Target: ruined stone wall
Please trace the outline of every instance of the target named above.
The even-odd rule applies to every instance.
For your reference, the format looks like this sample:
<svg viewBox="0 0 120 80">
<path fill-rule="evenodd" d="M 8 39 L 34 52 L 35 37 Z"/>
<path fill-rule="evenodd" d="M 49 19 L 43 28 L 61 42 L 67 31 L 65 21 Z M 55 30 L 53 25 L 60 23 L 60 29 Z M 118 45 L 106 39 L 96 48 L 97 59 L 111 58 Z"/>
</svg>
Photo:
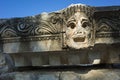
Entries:
<svg viewBox="0 0 120 80">
<path fill-rule="evenodd" d="M 119 73 L 119 69 L 112 69 L 115 68 L 119 68 L 120 58 L 120 7 L 118 6 L 114 7 L 93 7 L 85 5 L 79 4 L 74 4 L 76 5 L 71 5 L 64 9 L 55 12 L 47 13 L 43 13 L 38 15 L 21 18 L 1 19 L 0 20 L 0 80 L 78 80 L 97 80 L 95 79 L 102 80 L 100 79 L 107 80 L 119 80 L 120 78 Z M 104 68 L 98 65 L 97 67 L 98 69 L 91 67 L 95 65 L 94 64 L 105 64 Z M 52 69 L 51 70 L 50 66 L 57 68 L 57 69 L 62 67 L 61 71 Z M 65 71 L 66 66 L 69 68 L 72 66 L 75 67 L 75 66 L 79 66 L 79 67 L 71 69 L 67 69 Z M 114 67 L 113 64 L 118 64 L 118 65 Z M 49 68 L 47 69 L 40 69 L 41 67 L 44 68 Z M 106 66 L 106 64 L 110 64 L 110 66 Z M 88 69 L 87 66 L 91 68 Z M 79 68 L 81 67 L 85 69 L 83 69 Z M 27 69 L 30 68 L 30 70 Z M 21 67 L 23 68 L 18 68 Z"/>
</svg>

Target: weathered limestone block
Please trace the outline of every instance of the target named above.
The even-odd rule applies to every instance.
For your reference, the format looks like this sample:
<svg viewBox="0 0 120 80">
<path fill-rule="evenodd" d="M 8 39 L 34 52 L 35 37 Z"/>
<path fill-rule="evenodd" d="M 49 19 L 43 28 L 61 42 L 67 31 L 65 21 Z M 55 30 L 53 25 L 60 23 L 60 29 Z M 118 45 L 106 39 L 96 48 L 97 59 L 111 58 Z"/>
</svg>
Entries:
<svg viewBox="0 0 120 80">
<path fill-rule="evenodd" d="M 43 13 L 38 15 L 21 18 L 1 19 L 0 20 L 0 31 L 1 41 L 3 44 L 3 52 L 11 53 L 18 52 L 23 52 L 30 51 L 34 52 L 45 51 L 50 51 L 63 50 L 64 46 L 65 48 L 74 49 L 82 49 L 92 47 L 90 46 L 94 47 L 94 45 L 101 44 L 106 44 L 110 45 L 112 44 L 119 43 L 120 42 L 119 33 L 120 35 L 120 31 L 119 24 L 120 26 L 119 11 L 120 7 L 113 7 L 109 7 L 107 11 L 107 6 L 104 11 L 104 7 L 94 7 L 86 5 L 80 4 L 73 4 L 75 5 L 71 5 L 66 8 L 55 12 L 47 13 Z"/>
<path fill-rule="evenodd" d="M 5 58 L 1 52 L 0 54 L 0 66 L 4 66 L 5 64 Z"/>
<path fill-rule="evenodd" d="M 118 72 L 120 71 L 118 70 L 119 71 L 115 70 L 108 70 L 110 69 L 106 70 L 102 69 L 104 70 L 92 70 L 87 73 L 82 75 L 81 80 L 119 80 L 120 78 L 120 74 Z"/>
<path fill-rule="evenodd" d="M 31 72 L 15 72 L 6 74 L 2 74 L 0 77 L 0 80 L 59 80 L 59 72 L 40 72 L 34 71 L 36 72 L 33 71 Z"/>
<path fill-rule="evenodd" d="M 110 9 L 108 6 L 108 10 L 101 10 L 105 8 L 104 7 L 100 9 L 99 7 L 94 7 L 86 5 L 78 4 L 73 4 L 75 5 L 71 5 L 64 9 L 55 12 L 47 13 L 42 13 L 38 15 L 21 18 L 1 19 L 0 20 L 0 52 L 5 54 L 3 55 L 0 54 L 0 72 L 4 72 L 7 70 L 11 70 L 12 72 L 15 67 L 25 67 L 30 68 L 28 67 L 55 66 L 62 66 L 67 65 L 65 66 L 78 65 L 86 65 L 86 67 L 89 63 L 90 65 L 103 63 L 108 64 L 116 63 L 120 64 L 120 11 L 120 7 L 114 9 Z M 94 80 L 102 80 L 100 79 L 107 80 L 119 80 L 119 78 L 120 74 L 116 70 L 103 70 L 100 69 L 96 70 L 74 71 L 68 72 L 62 71 L 58 73 L 50 72 L 38 72 L 38 71 L 30 73 L 31 72 L 17 72 L 2 74 L 0 76 L 0 80 L 6 80 L 10 79 L 17 80 L 23 79 L 21 80 L 35 80 L 33 79 L 40 80 Z"/>
<path fill-rule="evenodd" d="M 78 4 L 74 4 L 76 5 L 71 5 L 68 7 L 62 10 L 60 10 L 56 12 L 46 13 L 41 13 L 43 14 L 28 17 L 20 18 L 13 18 L 4 20 L 0 20 L 0 30 L 1 40 L 3 43 L 3 52 L 8 53 L 24 52 L 29 51 L 33 52 L 48 51 L 54 51 L 63 50 L 63 47 L 76 48 L 74 49 L 86 48 L 90 46 L 93 46 L 93 39 L 94 35 L 92 31 L 93 30 L 92 17 L 94 12 L 94 8 L 86 5 Z M 74 22 L 73 20 L 74 18 Z M 80 23 L 77 23 L 78 22 Z M 82 22 L 84 23 L 81 23 Z M 71 34 L 73 35 L 70 35 Z"/>
<path fill-rule="evenodd" d="M 60 56 L 58 55 L 53 55 L 55 54 L 49 56 L 49 64 L 52 65 L 61 65 Z"/>
<path fill-rule="evenodd" d="M 7 43 L 3 44 L 3 52 L 7 53 L 11 53 L 24 52 L 36 52 L 45 51 L 49 51 L 62 50 L 61 48 L 62 44 L 61 46 L 61 41 L 59 40 L 45 40 L 43 41 L 37 41 L 23 42 L 19 42 Z"/>
<path fill-rule="evenodd" d="M 81 75 L 80 77 L 77 73 L 69 71 L 67 72 L 62 72 L 60 75 L 60 80 L 81 80 Z"/>
<path fill-rule="evenodd" d="M 24 72 L 26 71 L 22 72 L 19 72 L 5 73 L 1 75 L 0 76 L 0 80 L 119 80 L 120 78 L 120 70 L 118 69 L 97 69 L 93 70 L 95 69 L 87 70 L 87 69 L 85 70 L 81 70 L 73 71 L 75 70 L 71 71 L 48 71 L 50 72 L 46 71 L 32 71 Z"/>
<path fill-rule="evenodd" d="M 6 62 L 5 58 L 1 52 L 0 55 L 0 73 L 1 73 L 8 70 L 8 68 L 6 66 Z"/>
</svg>

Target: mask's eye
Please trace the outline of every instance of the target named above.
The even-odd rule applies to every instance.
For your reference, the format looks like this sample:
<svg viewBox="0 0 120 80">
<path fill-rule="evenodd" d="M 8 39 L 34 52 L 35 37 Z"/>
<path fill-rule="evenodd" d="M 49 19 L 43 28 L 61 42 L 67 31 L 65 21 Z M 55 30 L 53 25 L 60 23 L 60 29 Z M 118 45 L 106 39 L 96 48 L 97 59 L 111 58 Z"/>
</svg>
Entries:
<svg viewBox="0 0 120 80">
<path fill-rule="evenodd" d="M 89 22 L 88 22 L 83 22 L 82 27 L 85 28 L 91 25 L 90 24 Z"/>
<path fill-rule="evenodd" d="M 69 27 L 72 29 L 73 29 L 77 26 L 76 25 L 75 23 L 71 23 L 66 26 Z"/>
</svg>

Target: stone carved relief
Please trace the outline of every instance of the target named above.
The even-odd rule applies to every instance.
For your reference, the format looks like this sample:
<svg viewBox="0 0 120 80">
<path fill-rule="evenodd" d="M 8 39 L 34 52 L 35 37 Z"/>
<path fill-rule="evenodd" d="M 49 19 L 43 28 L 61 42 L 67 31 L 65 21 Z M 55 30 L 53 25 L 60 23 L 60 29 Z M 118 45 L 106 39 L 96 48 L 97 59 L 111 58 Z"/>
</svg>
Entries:
<svg viewBox="0 0 120 80">
<path fill-rule="evenodd" d="M 34 22 L 28 21 L 28 19 L 23 19 L 25 18 L 21 19 L 23 18 L 14 18 L 16 19 L 12 19 L 8 20 L 0 25 L 1 27 L 0 31 L 1 37 L 5 38 L 6 37 L 14 37 L 23 36 L 27 36 L 31 34 L 30 32 L 31 32 L 33 28 Z"/>
<path fill-rule="evenodd" d="M 117 25 L 120 25 L 119 21 L 117 19 L 116 20 L 105 19 L 104 17 L 103 19 L 100 19 L 100 21 L 98 22 L 98 27 L 96 31 L 97 34 L 96 34 L 96 37 L 119 37 L 119 31 L 120 31 L 120 28 Z M 103 34 L 102 36 L 102 33 L 107 32 L 111 34 L 108 34 L 108 35 L 106 34 L 106 35 Z M 101 35 L 99 35 L 101 33 Z M 114 35 L 116 33 L 116 35 Z M 118 33 L 118 34 L 117 34 Z"/>
<path fill-rule="evenodd" d="M 52 13 L 48 14 L 43 13 L 43 14 L 35 16 L 36 17 L 31 17 L 19 18 L 9 19 L 6 21 L 0 24 L 0 34 L 2 38 L 2 41 L 5 43 L 19 42 L 32 41 L 37 41 L 52 40 L 60 40 L 61 38 L 62 37 L 58 34 L 62 33 L 62 24 L 63 26 L 62 21 L 63 23 L 61 16 L 60 17 L 59 13 Z"/>
<path fill-rule="evenodd" d="M 66 42 L 68 46 L 74 48 L 78 49 L 82 48 L 87 47 L 90 45 L 91 33 L 90 34 L 91 29 L 91 25 L 89 20 L 85 14 L 84 13 L 76 12 L 74 16 L 72 16 L 69 20 L 68 18 L 66 33 Z"/>
<path fill-rule="evenodd" d="M 38 15 L 44 17 L 44 15 L 46 19 L 36 19 L 37 15 L 36 17 L 33 17 L 29 18 L 29 17 L 17 19 L 18 18 L 7 20 L 8 21 L 1 23 L 3 24 L 0 24 L 1 29 L 0 30 L 1 37 L 5 38 L 6 37 L 22 37 L 27 36 L 25 37 L 32 36 L 40 35 L 49 34 L 58 33 L 62 31 L 60 31 L 62 26 L 60 26 L 61 24 L 62 23 L 60 18 L 58 14 L 57 16 L 57 13 L 50 13 L 52 14 L 48 14 Z"/>
<path fill-rule="evenodd" d="M 62 18 L 60 14 L 61 13 L 49 13 L 51 14 L 46 14 L 42 17 L 44 18 L 45 15 L 47 17 L 46 20 L 42 19 L 40 22 L 40 23 L 39 27 L 38 32 L 42 34 L 58 34 L 62 32 L 62 27 L 63 23 Z"/>
<path fill-rule="evenodd" d="M 119 13 L 116 14 L 112 13 L 108 15 L 107 13 L 98 15 L 101 12 L 94 12 L 97 11 L 93 8 L 89 6 L 79 4 L 75 4 L 70 6 L 69 7 L 59 11 L 50 13 L 42 13 L 42 14 L 30 17 L 21 18 L 17 18 L 2 20 L 0 20 L 0 28 L 1 44 L 3 40 L 3 49 L 2 51 L 6 53 L 13 53 L 9 55 L 11 55 L 15 62 L 15 66 L 27 66 L 39 66 L 44 65 L 44 63 L 47 65 L 61 65 L 68 64 L 66 65 L 73 64 L 88 64 L 90 61 L 90 64 L 98 64 L 103 62 L 108 63 L 120 62 L 119 61 L 119 46 L 120 44 L 116 45 L 106 45 L 106 43 L 119 43 L 120 41 L 120 27 L 119 29 L 120 23 L 120 19 Z M 47 51 L 56 51 L 55 54 L 57 55 L 49 55 L 49 53 L 50 52 L 46 52 L 48 55 L 40 56 L 37 53 L 43 52 Z M 63 47 L 68 48 L 65 50 L 72 49 L 81 49 L 79 50 L 75 50 L 78 52 L 73 51 L 65 52 L 63 51 Z M 102 43 L 104 45 L 96 45 Z M 97 14 L 97 17 L 93 16 Z M 94 47 L 90 48 L 88 48 L 92 46 Z M 60 51 L 60 56 L 58 55 L 59 53 Z M 74 53 L 78 53 L 76 54 L 74 56 Z M 99 60 L 101 59 L 101 56 L 103 60 Z M 22 56 L 21 54 L 22 52 L 23 54 Z M 117 58 L 116 60 L 113 58 Z M 20 53 L 20 55 L 19 54 L 15 53 Z M 29 53 L 24 53 L 27 52 Z M 25 64 L 23 63 L 26 62 Z"/>
<path fill-rule="evenodd" d="M 86 48 L 92 46 L 97 43 L 102 43 L 98 41 L 102 38 L 113 37 L 111 38 L 119 37 L 120 33 L 119 34 L 120 30 L 118 26 L 120 25 L 120 23 L 119 14 L 114 15 L 111 13 L 108 17 L 104 16 L 95 17 L 92 15 L 95 15 L 99 13 L 95 13 L 95 8 L 85 5 L 80 4 L 76 4 L 74 5 L 70 5 L 69 7 L 59 11 L 50 13 L 42 13 L 42 14 L 30 17 L 20 18 L 15 18 L 3 20 L 0 20 L 0 35 L 2 39 L 3 42 L 10 42 L 33 41 L 37 41 L 51 40 L 55 39 L 56 40 L 62 40 L 61 43 L 63 45 L 66 47 L 68 46 L 68 47 L 77 49 Z M 94 19 L 97 25 L 96 27 L 93 22 L 93 21 Z M 51 37 L 53 36 L 57 38 L 55 38 Z M 118 42 L 120 41 L 118 40 L 117 40 Z M 102 42 L 105 43 L 107 42 Z M 111 16 L 113 17 L 110 17 Z M 95 41 L 97 42 L 94 42 Z"/>
<path fill-rule="evenodd" d="M 82 48 L 86 48 L 90 46 L 93 46 L 91 45 L 92 37 L 91 35 L 93 35 L 91 31 L 93 30 L 92 19 L 92 17 L 94 10 L 93 8 L 85 5 L 77 5 L 75 6 L 70 6 L 64 11 L 65 21 L 66 19 L 65 33 L 65 37 L 66 45 L 71 48 L 79 49 Z M 68 15 L 67 18 L 65 15 Z"/>
<path fill-rule="evenodd" d="M 96 43 L 109 43 L 110 44 L 120 42 L 120 27 L 119 29 L 120 23 L 120 18 L 119 20 L 120 15 L 119 14 L 118 16 L 119 12 L 114 12 L 116 11 L 112 12 L 110 13 L 111 12 L 106 12 L 106 15 L 108 13 L 110 14 L 103 16 L 104 15 L 102 12 L 100 19 L 99 16 L 97 20 L 96 18 L 97 25 L 96 30 Z"/>
</svg>

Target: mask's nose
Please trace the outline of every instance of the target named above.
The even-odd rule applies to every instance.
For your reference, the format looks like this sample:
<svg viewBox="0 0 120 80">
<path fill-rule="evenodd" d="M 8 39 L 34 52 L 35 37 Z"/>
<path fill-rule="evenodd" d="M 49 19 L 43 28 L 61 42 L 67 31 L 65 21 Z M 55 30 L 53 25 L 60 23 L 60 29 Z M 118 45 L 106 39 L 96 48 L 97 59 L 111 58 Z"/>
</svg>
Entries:
<svg viewBox="0 0 120 80">
<path fill-rule="evenodd" d="M 77 34 L 82 35 L 86 34 L 85 33 L 81 23 L 78 23 L 77 26 L 77 31 L 76 29 L 77 33 Z"/>
<path fill-rule="evenodd" d="M 77 34 L 84 35 L 86 33 L 82 31 L 77 31 Z"/>
</svg>

